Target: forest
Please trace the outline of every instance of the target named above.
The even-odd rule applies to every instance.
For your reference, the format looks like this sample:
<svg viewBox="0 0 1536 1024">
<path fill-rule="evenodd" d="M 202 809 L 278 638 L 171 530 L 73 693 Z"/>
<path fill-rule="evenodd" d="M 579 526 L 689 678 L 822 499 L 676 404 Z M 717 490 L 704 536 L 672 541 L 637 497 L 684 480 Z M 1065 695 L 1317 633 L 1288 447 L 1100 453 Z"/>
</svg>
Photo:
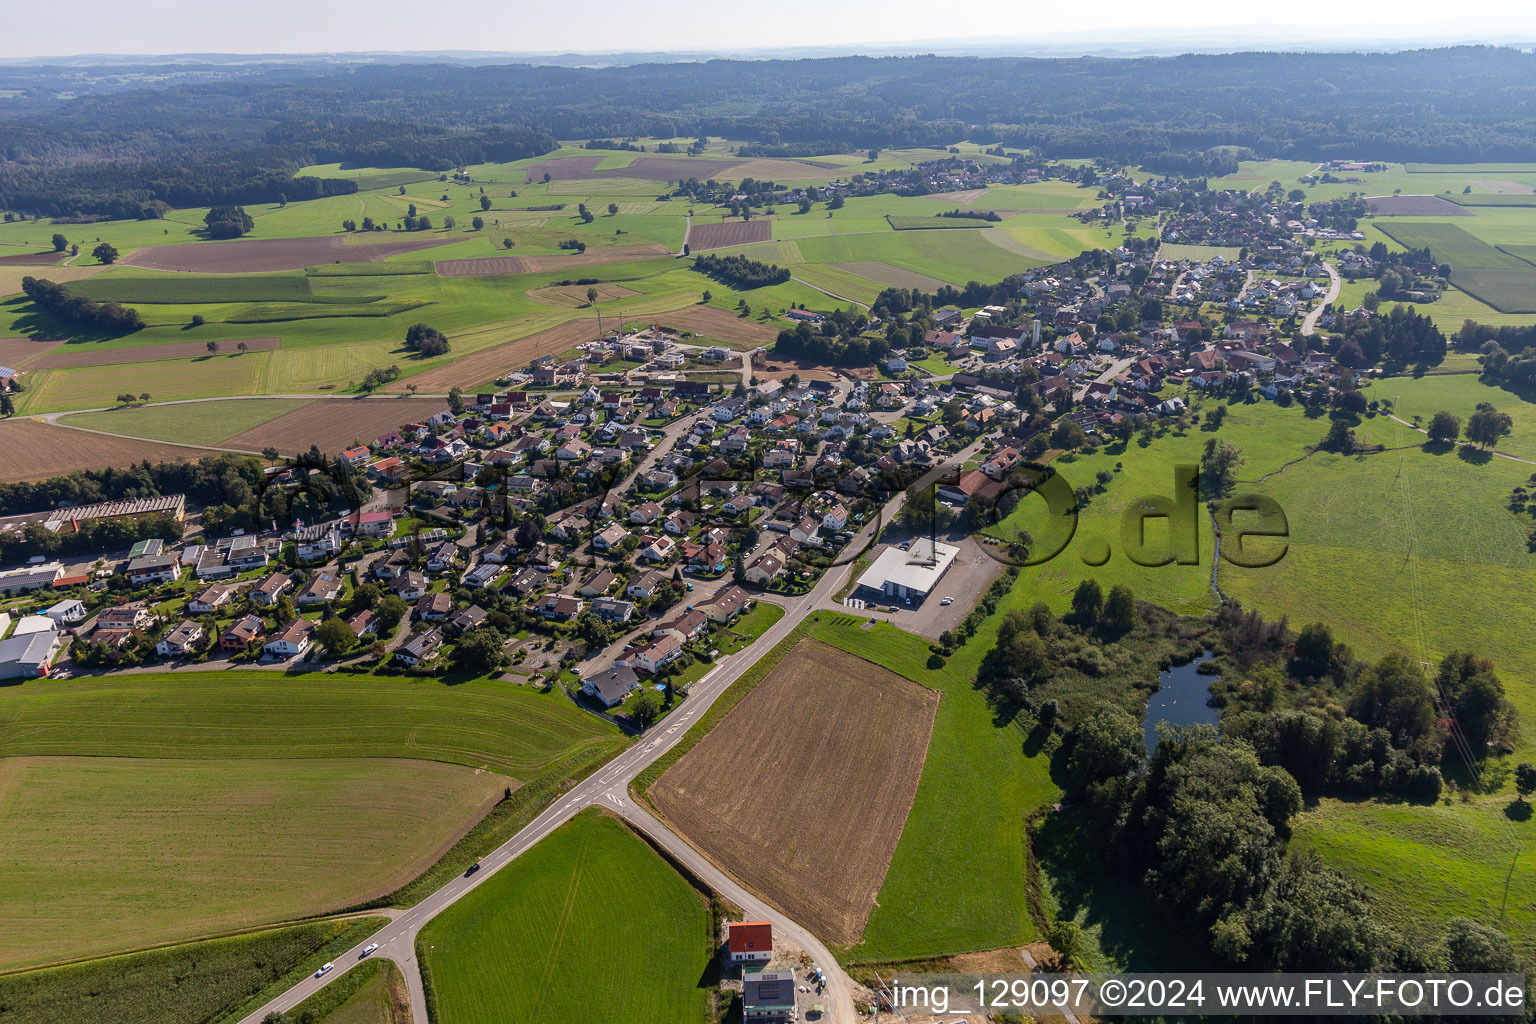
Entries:
<svg viewBox="0 0 1536 1024">
<path fill-rule="evenodd" d="M 317 161 L 444 170 L 469 162 L 514 160 L 553 150 L 556 139 L 722 136 L 744 144 L 743 154 L 811 154 L 975 142 L 1033 149 L 1045 158 L 1095 156 L 1185 173 L 1221 173 L 1236 156 L 1458 162 L 1536 160 L 1536 55 L 1507 48 L 1465 46 L 1391 54 L 1255 53 L 1147 58 L 844 57 L 782 61 L 724 60 L 602 68 L 404 64 L 341 68 L 298 60 L 241 70 L 158 67 L 139 89 L 83 87 L 76 68 L 0 68 L 0 87 L 19 91 L 0 118 L 0 207 L 32 214 L 154 216 L 159 203 L 184 206 L 300 199 L 354 187 L 352 182 L 291 178 L 297 168 Z"/>
</svg>

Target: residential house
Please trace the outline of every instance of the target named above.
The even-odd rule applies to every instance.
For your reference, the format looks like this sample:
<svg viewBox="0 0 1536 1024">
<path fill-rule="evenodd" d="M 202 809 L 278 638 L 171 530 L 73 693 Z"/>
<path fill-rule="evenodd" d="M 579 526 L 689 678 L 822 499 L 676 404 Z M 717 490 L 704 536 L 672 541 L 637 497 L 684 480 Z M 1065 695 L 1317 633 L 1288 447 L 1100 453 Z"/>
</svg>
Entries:
<svg viewBox="0 0 1536 1024">
<path fill-rule="evenodd" d="M 415 601 L 428 591 L 428 581 L 422 573 L 412 570 L 407 570 L 395 578 L 391 585 L 391 590 L 402 599 L 408 601 Z"/>
<path fill-rule="evenodd" d="M 709 602 L 698 606 L 712 621 L 718 624 L 730 621 L 751 605 L 753 599 L 750 593 L 736 585 L 730 585 L 718 592 Z"/>
<path fill-rule="evenodd" d="M 617 578 L 615 574 L 608 570 L 600 570 L 585 581 L 577 591 L 577 595 L 588 598 L 593 598 L 601 596 L 607 592 Z"/>
<path fill-rule="evenodd" d="M 486 587 L 505 571 L 504 566 L 489 562 L 481 562 L 464 574 L 462 582 L 465 587 L 472 588 Z"/>
<path fill-rule="evenodd" d="M 232 652 L 238 652 L 246 650 L 250 642 L 260 639 L 264 631 L 263 621 L 255 615 L 246 615 L 235 621 L 222 635 L 219 642 L 222 649 Z"/>
<path fill-rule="evenodd" d="M 772 960 L 773 952 L 772 926 L 770 922 L 730 922 L 728 926 L 727 945 L 730 963 L 741 964 L 746 968 L 760 968 Z"/>
<path fill-rule="evenodd" d="M 378 627 L 377 616 L 371 610 L 363 609 L 353 614 L 345 620 L 348 626 L 359 639 L 367 635 L 376 634 Z"/>
<path fill-rule="evenodd" d="M 646 560 L 660 563 L 670 558 L 677 552 L 677 543 L 670 537 L 661 534 L 640 549 L 640 557 Z"/>
<path fill-rule="evenodd" d="M 683 653 L 684 641 L 676 635 L 669 634 L 653 639 L 650 643 L 626 653 L 615 663 L 632 669 L 654 675 L 667 665 L 681 657 Z"/>
<path fill-rule="evenodd" d="M 461 611 L 448 620 L 448 627 L 456 634 L 461 635 L 478 628 L 485 624 L 489 613 L 483 608 L 477 605 L 473 605 Z"/>
<path fill-rule="evenodd" d="M 325 573 L 316 573 L 309 583 L 294 599 L 295 604 L 302 607 L 314 605 L 337 599 L 341 595 L 342 585 L 340 579 Z"/>
<path fill-rule="evenodd" d="M 434 628 L 411 635 L 394 653 L 394 659 L 409 667 L 413 667 L 428 661 L 435 657 L 443 644 L 443 634 Z"/>
<path fill-rule="evenodd" d="M 262 645 L 265 654 L 278 659 L 289 659 L 302 657 L 313 645 L 314 621 L 300 618 L 289 623 L 277 634 Z"/>
<path fill-rule="evenodd" d="M 253 603 L 265 607 L 273 607 L 278 603 L 278 599 L 293 588 L 293 582 L 285 573 L 275 572 L 262 580 L 251 590 L 249 596 Z"/>
<path fill-rule="evenodd" d="M 652 628 L 652 636 L 657 637 L 668 634 L 676 635 L 685 641 L 693 639 L 704 634 L 709 622 L 708 616 L 702 611 L 695 609 L 688 609 L 679 615 Z"/>
<path fill-rule="evenodd" d="M 204 629 L 196 621 L 188 619 L 181 622 L 166 634 L 156 645 L 156 653 L 162 657 L 184 657 L 195 652 L 199 647 L 204 637 Z"/>
<path fill-rule="evenodd" d="M 440 622 L 446 620 L 453 610 L 453 602 L 450 595 L 441 592 L 426 594 L 416 600 L 415 613 L 418 619 L 429 621 Z"/>
<path fill-rule="evenodd" d="M 45 613 L 54 623 L 56 627 L 61 628 L 75 625 L 83 621 L 87 615 L 84 603 L 77 599 L 65 599 L 48 608 Z"/>
<path fill-rule="evenodd" d="M 742 1017 L 744 1024 L 788 1024 L 796 1019 L 796 979 L 792 970 L 749 972 L 744 976 L 742 998 Z"/>
<path fill-rule="evenodd" d="M 576 618 L 585 606 L 585 602 L 578 598 L 560 594 L 553 593 L 542 597 L 532 608 L 547 620 L 564 622 Z"/>
<path fill-rule="evenodd" d="M 592 543 L 593 549 L 601 553 L 606 553 L 619 547 L 630 534 L 622 525 L 615 523 L 594 534 Z"/>
<path fill-rule="evenodd" d="M 601 702 L 605 708 L 612 708 L 621 704 L 628 694 L 637 688 L 639 684 L 637 675 L 632 668 L 622 665 L 616 665 L 599 673 L 589 676 L 583 680 L 581 692 Z"/>
<path fill-rule="evenodd" d="M 632 579 L 626 590 L 626 595 L 631 598 L 644 599 L 651 597 L 666 579 L 661 573 L 654 570 L 648 570 Z"/>
<path fill-rule="evenodd" d="M 131 583 L 135 586 L 141 586 L 172 581 L 178 578 L 180 571 L 179 555 L 171 554 L 148 555 L 131 560 L 128 569 L 128 575 Z"/>
</svg>

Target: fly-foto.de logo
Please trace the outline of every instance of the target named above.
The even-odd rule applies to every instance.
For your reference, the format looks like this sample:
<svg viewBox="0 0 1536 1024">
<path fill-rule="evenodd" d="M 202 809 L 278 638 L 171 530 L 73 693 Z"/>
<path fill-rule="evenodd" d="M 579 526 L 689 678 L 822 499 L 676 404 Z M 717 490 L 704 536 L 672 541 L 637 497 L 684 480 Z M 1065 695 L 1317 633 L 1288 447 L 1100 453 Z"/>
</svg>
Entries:
<svg viewBox="0 0 1536 1024">
<path fill-rule="evenodd" d="M 1175 464 L 1169 492 L 1138 497 L 1127 503 L 1118 517 L 1118 537 L 1078 537 L 1082 501 L 1062 472 L 1048 465 L 1030 463 L 1008 477 L 995 499 L 1005 503 L 1010 492 L 1020 492 L 1019 503 L 1039 498 L 1045 505 L 1044 526 L 1003 546 L 983 545 L 991 556 L 1018 566 L 1038 565 L 1055 559 L 1075 543 L 1078 556 L 1086 565 L 1099 566 L 1110 561 L 1116 542 L 1123 555 L 1140 566 L 1200 565 L 1201 478 L 1198 465 Z M 1258 494 L 1245 493 L 1209 500 L 1208 507 L 1215 534 L 1215 545 L 1221 559 L 1242 568 L 1264 568 L 1278 563 L 1288 551 L 1289 523 L 1282 508 L 1274 499 Z"/>
</svg>

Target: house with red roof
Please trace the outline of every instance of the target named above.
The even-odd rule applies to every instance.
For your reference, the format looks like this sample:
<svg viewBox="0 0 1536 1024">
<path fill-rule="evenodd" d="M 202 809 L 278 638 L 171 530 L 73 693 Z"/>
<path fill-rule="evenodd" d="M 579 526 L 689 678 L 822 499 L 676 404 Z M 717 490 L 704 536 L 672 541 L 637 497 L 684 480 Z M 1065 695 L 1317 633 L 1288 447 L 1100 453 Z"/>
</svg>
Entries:
<svg viewBox="0 0 1536 1024">
<path fill-rule="evenodd" d="M 749 966 L 764 966 L 772 959 L 773 945 L 771 922 L 731 922 L 728 927 L 729 962 Z"/>
</svg>

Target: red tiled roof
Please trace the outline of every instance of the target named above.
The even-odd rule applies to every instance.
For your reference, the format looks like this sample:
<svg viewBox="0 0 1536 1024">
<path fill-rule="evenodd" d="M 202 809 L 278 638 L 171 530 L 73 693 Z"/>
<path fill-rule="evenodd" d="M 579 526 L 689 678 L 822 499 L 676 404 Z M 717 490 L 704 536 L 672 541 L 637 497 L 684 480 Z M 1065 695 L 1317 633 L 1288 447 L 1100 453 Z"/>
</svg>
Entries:
<svg viewBox="0 0 1536 1024">
<path fill-rule="evenodd" d="M 772 952 L 772 926 L 770 922 L 743 922 L 730 924 L 728 930 L 728 940 L 729 948 L 732 953 L 761 952 Z"/>
</svg>

